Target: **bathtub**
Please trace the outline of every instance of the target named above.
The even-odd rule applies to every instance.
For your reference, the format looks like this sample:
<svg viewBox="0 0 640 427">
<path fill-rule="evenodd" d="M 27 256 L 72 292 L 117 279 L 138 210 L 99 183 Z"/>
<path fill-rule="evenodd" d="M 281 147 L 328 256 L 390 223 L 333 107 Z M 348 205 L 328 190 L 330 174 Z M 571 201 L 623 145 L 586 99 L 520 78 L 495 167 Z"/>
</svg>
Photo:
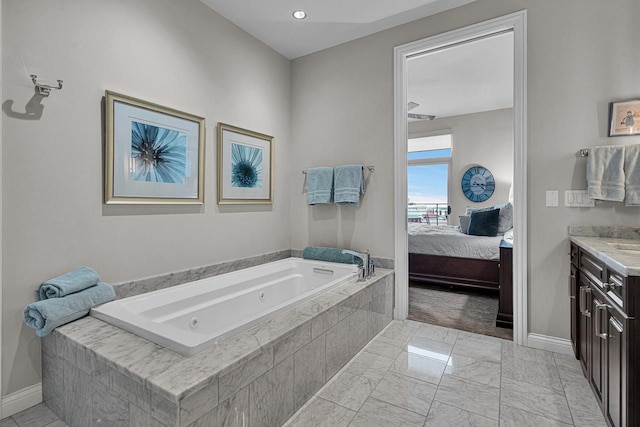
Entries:
<svg viewBox="0 0 640 427">
<path fill-rule="evenodd" d="M 357 279 L 357 266 L 292 258 L 282 260 L 208 278 L 107 303 L 92 309 L 91 315 L 186 356 L 191 356 L 313 298 L 338 286 Z"/>
</svg>

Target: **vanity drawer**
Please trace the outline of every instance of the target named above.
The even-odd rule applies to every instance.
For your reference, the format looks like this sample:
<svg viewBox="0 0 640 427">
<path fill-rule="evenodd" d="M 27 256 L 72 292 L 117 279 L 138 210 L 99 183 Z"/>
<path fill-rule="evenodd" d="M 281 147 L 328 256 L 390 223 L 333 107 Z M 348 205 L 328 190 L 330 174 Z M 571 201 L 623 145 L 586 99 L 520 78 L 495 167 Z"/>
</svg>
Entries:
<svg viewBox="0 0 640 427">
<path fill-rule="evenodd" d="M 580 263 L 580 268 L 587 276 L 591 281 L 601 289 L 603 289 L 603 284 L 605 281 L 605 266 L 603 262 L 590 255 L 590 254 L 584 251 L 580 251 L 579 255 Z"/>
<path fill-rule="evenodd" d="M 627 302 L 628 278 L 611 270 L 607 270 L 606 291 L 607 296 L 625 313 L 630 316 L 634 315 L 632 306 L 631 308 Z"/>
<path fill-rule="evenodd" d="M 573 243 L 571 243 L 570 250 L 570 258 L 571 264 L 577 267 L 579 267 L 579 260 L 578 256 L 579 252 L 578 246 Z"/>
</svg>

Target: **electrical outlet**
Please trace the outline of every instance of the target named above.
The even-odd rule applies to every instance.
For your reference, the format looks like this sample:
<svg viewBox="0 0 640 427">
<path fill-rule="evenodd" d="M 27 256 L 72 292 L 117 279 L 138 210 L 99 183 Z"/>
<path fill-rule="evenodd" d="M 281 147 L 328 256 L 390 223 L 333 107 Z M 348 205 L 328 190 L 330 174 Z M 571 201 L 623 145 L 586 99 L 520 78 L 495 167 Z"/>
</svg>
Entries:
<svg viewBox="0 0 640 427">
<path fill-rule="evenodd" d="M 564 192 L 565 196 L 565 207 L 595 207 L 595 200 L 589 198 L 587 190 L 567 190 Z"/>
<path fill-rule="evenodd" d="M 556 190 L 552 190 L 554 191 L 546 191 L 546 206 L 549 207 L 558 207 L 559 205 L 558 199 L 559 195 L 558 191 Z"/>
</svg>

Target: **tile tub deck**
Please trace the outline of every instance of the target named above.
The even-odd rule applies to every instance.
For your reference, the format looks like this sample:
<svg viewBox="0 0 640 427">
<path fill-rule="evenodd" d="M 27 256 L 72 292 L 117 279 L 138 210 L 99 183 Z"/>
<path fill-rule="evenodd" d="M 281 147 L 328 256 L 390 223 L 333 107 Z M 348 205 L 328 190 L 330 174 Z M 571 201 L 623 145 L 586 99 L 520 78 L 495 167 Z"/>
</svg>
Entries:
<svg viewBox="0 0 640 427">
<path fill-rule="evenodd" d="M 378 269 L 375 276 L 367 281 L 346 284 L 192 357 L 186 357 L 92 317 L 87 317 L 59 328 L 43 340 L 43 395 L 45 403 L 70 426 L 178 426 L 243 425 L 243 420 L 253 426 L 281 425 L 300 408 L 364 346 L 392 320 L 394 275 L 392 270 Z"/>
</svg>

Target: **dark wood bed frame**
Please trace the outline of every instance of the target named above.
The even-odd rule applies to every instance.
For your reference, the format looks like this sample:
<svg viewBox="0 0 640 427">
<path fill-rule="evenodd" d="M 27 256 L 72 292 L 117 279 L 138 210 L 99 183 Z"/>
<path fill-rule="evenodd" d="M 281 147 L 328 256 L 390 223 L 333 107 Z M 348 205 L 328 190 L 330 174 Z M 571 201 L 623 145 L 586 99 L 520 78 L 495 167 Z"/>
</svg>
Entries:
<svg viewBox="0 0 640 427">
<path fill-rule="evenodd" d="M 452 257 L 446 256 L 409 253 L 409 277 L 411 280 L 449 285 L 465 286 L 479 288 L 499 290 L 500 286 L 500 273 L 499 268 L 500 264 L 500 260 L 490 260 Z"/>
<path fill-rule="evenodd" d="M 409 279 L 421 282 L 427 282 L 455 286 L 460 286 L 495 290 L 499 291 L 499 307 L 495 326 L 512 328 L 513 316 L 512 300 L 513 296 L 512 285 L 512 247 L 500 244 L 500 260 L 489 260 L 409 253 Z"/>
</svg>

